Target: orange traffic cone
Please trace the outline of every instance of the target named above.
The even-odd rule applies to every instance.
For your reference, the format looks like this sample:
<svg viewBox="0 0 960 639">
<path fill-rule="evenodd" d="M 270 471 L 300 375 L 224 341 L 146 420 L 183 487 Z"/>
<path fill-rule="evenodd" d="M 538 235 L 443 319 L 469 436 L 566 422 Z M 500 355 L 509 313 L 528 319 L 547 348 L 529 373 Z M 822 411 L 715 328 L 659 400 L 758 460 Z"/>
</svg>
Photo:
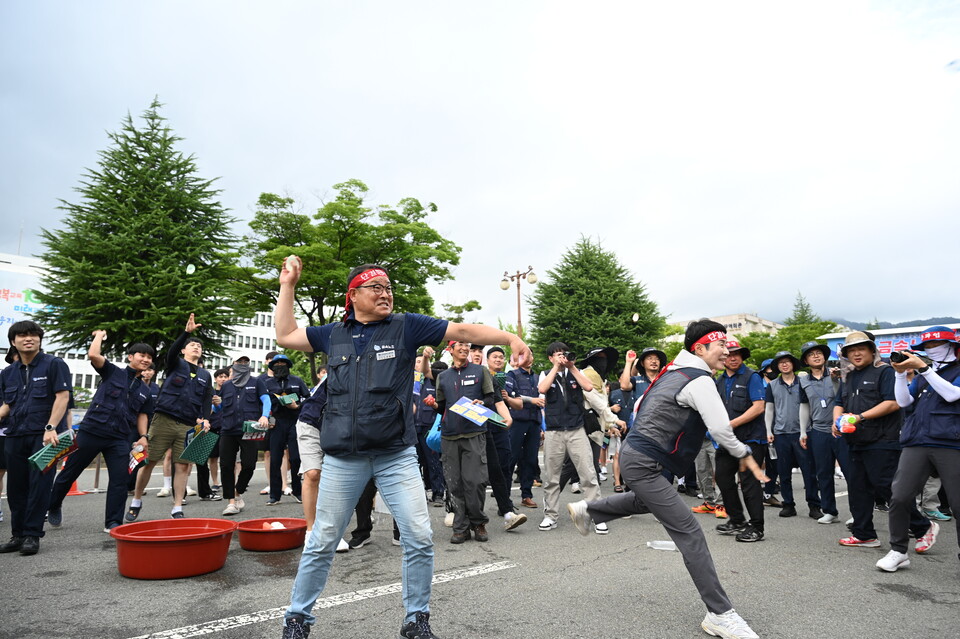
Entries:
<svg viewBox="0 0 960 639">
<path fill-rule="evenodd" d="M 80 496 L 88 494 L 86 491 L 81 491 L 78 487 L 77 481 L 75 480 L 66 496 Z M 63 465 L 61 466 L 61 470 L 66 465 L 66 461 L 70 457 L 68 456 L 63 459 Z"/>
<path fill-rule="evenodd" d="M 72 485 L 66 496 L 80 496 L 88 494 L 86 491 L 79 490 L 78 485 L 76 479 Z"/>
</svg>

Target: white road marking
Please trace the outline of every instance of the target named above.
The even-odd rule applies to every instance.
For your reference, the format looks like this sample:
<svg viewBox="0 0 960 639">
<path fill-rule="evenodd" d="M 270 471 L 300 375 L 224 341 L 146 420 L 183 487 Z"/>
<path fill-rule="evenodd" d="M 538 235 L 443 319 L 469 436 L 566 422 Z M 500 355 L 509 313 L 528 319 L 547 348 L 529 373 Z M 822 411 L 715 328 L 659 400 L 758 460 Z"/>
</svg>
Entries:
<svg viewBox="0 0 960 639">
<path fill-rule="evenodd" d="M 206 635 L 282 618 L 286 607 L 280 607 L 184 627 L 135 637 L 130 639 L 184 639 Z M 322 609 L 401 592 L 401 582 L 345 593 L 316 600 L 315 609 Z M 450 571 L 434 575 L 432 583 L 436 585 L 456 580 L 473 577 L 506 569 L 515 568 L 518 564 L 507 561 L 503 561 Z"/>
</svg>

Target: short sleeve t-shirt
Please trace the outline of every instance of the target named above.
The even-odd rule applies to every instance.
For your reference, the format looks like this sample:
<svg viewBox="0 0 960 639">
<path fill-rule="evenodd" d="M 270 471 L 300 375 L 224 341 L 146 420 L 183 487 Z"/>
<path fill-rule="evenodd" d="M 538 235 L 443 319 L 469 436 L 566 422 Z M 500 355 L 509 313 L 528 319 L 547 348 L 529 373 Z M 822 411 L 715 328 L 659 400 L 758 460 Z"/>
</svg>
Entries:
<svg viewBox="0 0 960 639">
<path fill-rule="evenodd" d="M 404 334 L 405 340 L 405 347 L 411 356 L 415 356 L 420 346 L 438 344 L 442 341 L 447 329 L 449 321 L 414 313 L 405 313 L 404 318 L 406 330 Z M 364 324 L 348 319 L 346 325 L 352 332 L 356 354 L 362 353 L 370 338 L 374 335 L 376 327 L 380 325 L 381 321 Z M 306 331 L 308 340 L 315 352 L 328 352 L 331 334 L 338 323 L 332 323 L 317 327 L 307 327 Z"/>
</svg>

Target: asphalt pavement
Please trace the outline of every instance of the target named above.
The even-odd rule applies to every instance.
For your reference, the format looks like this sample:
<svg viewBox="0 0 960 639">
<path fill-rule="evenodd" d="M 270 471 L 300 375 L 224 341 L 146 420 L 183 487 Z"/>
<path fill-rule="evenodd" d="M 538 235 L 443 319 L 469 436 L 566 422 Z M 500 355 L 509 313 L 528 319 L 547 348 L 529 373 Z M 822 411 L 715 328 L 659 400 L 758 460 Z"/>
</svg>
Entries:
<svg viewBox="0 0 960 639">
<path fill-rule="evenodd" d="M 645 542 L 669 538 L 650 514 L 610 523 L 610 534 L 581 537 L 565 514 L 565 504 L 580 498 L 566 490 L 562 498 L 563 514 L 558 529 L 543 533 L 537 529 L 543 511 L 523 509 L 529 522 L 512 532 L 504 532 L 492 498 L 488 500 L 490 542 L 450 545 L 442 508 L 431 508 L 436 552 L 431 625 L 442 639 L 673 638 L 707 637 L 698 625 L 706 612 L 677 552 L 650 550 Z M 131 580 L 118 574 L 115 541 L 102 531 L 104 493 L 66 498 L 62 528 L 47 530 L 38 555 L 0 554 L 0 637 L 25 638 L 240 638 L 279 637 L 282 610 L 287 604 L 300 552 L 257 553 L 241 550 L 235 536 L 224 568 L 216 572 L 193 578 L 162 581 Z M 875 513 L 883 548 L 845 548 L 836 542 L 848 532 L 843 524 L 822 525 L 804 515 L 781 520 L 776 509 L 766 508 L 766 540 L 746 545 L 712 531 L 720 519 L 699 514 L 722 582 L 738 611 L 763 638 L 931 638 L 960 636 L 960 564 L 955 523 L 943 524 L 938 542 L 926 556 L 911 554 L 911 567 L 884 574 L 873 565 L 888 551 L 886 513 Z M 401 549 L 392 545 L 391 516 L 378 513 L 371 545 L 336 556 L 327 587 L 315 610 L 320 620 L 310 637 L 364 638 L 396 637 L 402 614 L 399 590 Z M 273 508 L 255 492 L 267 482 L 261 464 L 247 496 L 247 508 L 237 519 L 302 516 L 302 507 L 289 497 Z M 171 500 L 155 497 L 161 474 L 156 470 L 140 519 L 169 518 Z M 226 502 L 202 502 L 193 496 L 184 509 L 189 517 L 219 517 Z M 5 519 L 0 528 L 4 541 L 9 535 L 9 508 L 3 499 Z M 78 480 L 81 490 L 94 486 L 92 470 Z M 840 498 L 842 519 L 849 517 L 845 497 Z M 534 488 L 534 498 L 542 505 L 542 489 Z M 612 492 L 611 480 L 601 486 L 605 495 Z M 803 482 L 799 475 L 794 476 L 795 491 Z M 693 507 L 699 500 L 683 497 Z"/>
</svg>

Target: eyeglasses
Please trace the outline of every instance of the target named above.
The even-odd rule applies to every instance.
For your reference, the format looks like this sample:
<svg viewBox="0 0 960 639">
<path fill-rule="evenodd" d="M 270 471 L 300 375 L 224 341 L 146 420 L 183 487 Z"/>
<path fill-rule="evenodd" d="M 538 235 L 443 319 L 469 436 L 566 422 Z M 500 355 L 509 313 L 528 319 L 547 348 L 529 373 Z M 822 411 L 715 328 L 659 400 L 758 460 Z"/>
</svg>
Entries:
<svg viewBox="0 0 960 639">
<path fill-rule="evenodd" d="M 358 286 L 354 288 L 366 289 L 370 289 L 377 295 L 381 295 L 385 291 L 389 294 L 393 295 L 393 287 L 389 285 L 385 286 L 380 284 L 373 284 L 369 285 Z"/>
</svg>

